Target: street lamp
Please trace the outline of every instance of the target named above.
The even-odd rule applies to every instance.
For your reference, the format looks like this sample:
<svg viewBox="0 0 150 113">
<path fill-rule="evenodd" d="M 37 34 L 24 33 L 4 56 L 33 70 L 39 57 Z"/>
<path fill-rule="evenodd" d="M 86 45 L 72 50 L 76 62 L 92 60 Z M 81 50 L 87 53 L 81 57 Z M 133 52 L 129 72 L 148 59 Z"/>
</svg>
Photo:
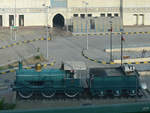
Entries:
<svg viewBox="0 0 150 113">
<path fill-rule="evenodd" d="M 88 15 L 87 17 L 88 13 L 87 6 L 88 6 L 88 2 L 84 1 L 81 2 L 85 4 L 86 14 L 86 37 L 87 39 L 86 46 L 87 51 L 88 49 L 89 44 L 88 39 Z"/>
<path fill-rule="evenodd" d="M 16 0 L 15 1 L 15 28 L 16 26 Z M 16 29 L 15 31 L 15 42 L 16 40 Z"/>
<path fill-rule="evenodd" d="M 49 10 L 49 6 L 46 6 L 45 4 L 41 5 L 44 6 L 46 10 L 46 13 L 47 17 L 46 15 L 47 20 L 46 18 L 47 23 L 46 30 L 47 31 L 46 36 L 46 54 L 47 60 L 49 56 L 48 43 L 48 38 L 49 34 L 48 29 L 48 16 Z"/>
</svg>

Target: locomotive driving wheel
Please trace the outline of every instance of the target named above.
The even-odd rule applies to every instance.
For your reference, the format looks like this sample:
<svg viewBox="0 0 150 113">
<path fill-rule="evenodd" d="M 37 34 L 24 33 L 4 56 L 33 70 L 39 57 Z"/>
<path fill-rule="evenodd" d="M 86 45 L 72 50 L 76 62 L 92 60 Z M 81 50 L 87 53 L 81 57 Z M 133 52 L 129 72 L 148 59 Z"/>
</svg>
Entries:
<svg viewBox="0 0 150 113">
<path fill-rule="evenodd" d="M 66 92 L 64 92 L 67 97 L 72 98 L 76 97 L 79 93 L 80 92 L 75 89 L 74 89 L 70 88 L 72 89 L 69 88 L 64 91 Z"/>
<path fill-rule="evenodd" d="M 18 90 L 18 95 L 22 98 L 27 99 L 31 97 L 32 97 L 33 93 L 32 91 L 26 91 L 20 90 L 19 92 Z"/>
<path fill-rule="evenodd" d="M 50 90 L 45 90 L 41 92 L 42 96 L 46 98 L 51 98 L 55 95 L 56 91 L 52 89 Z"/>
</svg>

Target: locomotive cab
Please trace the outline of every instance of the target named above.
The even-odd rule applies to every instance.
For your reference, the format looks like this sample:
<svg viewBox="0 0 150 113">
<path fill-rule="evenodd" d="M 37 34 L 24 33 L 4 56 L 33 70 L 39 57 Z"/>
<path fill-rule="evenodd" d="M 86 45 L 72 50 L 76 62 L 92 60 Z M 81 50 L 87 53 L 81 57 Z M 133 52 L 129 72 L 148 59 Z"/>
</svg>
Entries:
<svg viewBox="0 0 150 113">
<path fill-rule="evenodd" d="M 87 73 L 87 68 L 84 62 L 76 61 L 68 61 L 61 63 L 63 64 L 62 68 L 63 66 L 63 70 L 65 70 L 67 74 L 66 75 L 65 81 L 66 85 L 65 95 L 68 97 L 72 97 L 71 98 L 76 96 L 83 92 L 85 87 L 87 88 L 88 86 L 86 82 L 87 75 L 86 71 Z"/>
</svg>

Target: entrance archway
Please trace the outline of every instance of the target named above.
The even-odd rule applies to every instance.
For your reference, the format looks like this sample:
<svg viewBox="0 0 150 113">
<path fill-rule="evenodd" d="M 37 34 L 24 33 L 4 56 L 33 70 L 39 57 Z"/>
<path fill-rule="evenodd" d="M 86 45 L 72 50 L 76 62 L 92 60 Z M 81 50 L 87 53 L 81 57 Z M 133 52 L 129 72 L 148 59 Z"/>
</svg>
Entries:
<svg viewBox="0 0 150 113">
<path fill-rule="evenodd" d="M 53 21 L 53 27 L 60 27 L 60 28 L 64 27 L 64 17 L 60 14 L 58 14 L 54 16 Z"/>
</svg>

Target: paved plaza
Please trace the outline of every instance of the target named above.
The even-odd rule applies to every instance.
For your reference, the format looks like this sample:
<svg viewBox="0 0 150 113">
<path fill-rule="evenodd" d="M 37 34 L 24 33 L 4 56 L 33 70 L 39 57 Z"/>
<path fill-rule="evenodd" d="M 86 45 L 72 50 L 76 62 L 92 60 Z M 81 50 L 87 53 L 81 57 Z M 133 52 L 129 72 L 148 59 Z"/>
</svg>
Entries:
<svg viewBox="0 0 150 113">
<path fill-rule="evenodd" d="M 84 48 L 85 50 L 85 54 L 97 60 L 108 61 L 110 60 L 110 54 L 105 52 L 104 50 L 110 48 L 110 35 L 94 36 L 89 36 L 88 39 L 89 43 L 88 48 L 88 50 L 86 50 L 87 44 L 87 37 L 85 36 L 71 36 L 70 34 L 65 36 L 63 33 L 59 33 L 62 35 L 57 35 L 57 32 L 54 33 L 56 34 L 51 36 L 52 40 L 48 40 L 48 49 L 49 57 L 47 60 L 46 55 L 46 40 L 39 40 L 28 43 L 24 43 L 10 47 L 1 49 L 1 47 L 4 46 L 10 45 L 21 41 L 37 39 L 42 38 L 46 38 L 46 29 L 44 28 L 31 28 L 29 29 L 19 29 L 17 32 L 16 38 L 17 40 L 12 39 L 10 30 L 8 29 L 4 29 L 0 30 L 0 61 L 0 65 L 3 65 L 13 61 L 16 61 L 20 59 L 25 59 L 32 55 L 37 55 L 37 53 L 43 55 L 48 62 L 52 62 L 55 58 L 56 62 L 56 64 L 52 67 L 55 68 L 59 68 L 62 61 L 81 61 L 85 62 L 88 67 L 103 67 L 118 66 L 121 64 L 110 65 L 97 63 L 84 58 L 81 53 Z M 150 45 L 150 34 L 124 34 L 125 39 L 124 43 L 124 47 L 127 48 L 149 47 Z M 5 87 L 9 89 L 10 90 L 2 90 L 0 91 L 0 95 L 6 97 L 6 93 L 11 95 L 7 96 L 11 98 L 12 94 L 10 88 L 10 84 L 14 82 L 13 81 L 15 78 L 15 72 L 11 72 L 13 73 L 1 74 L 0 77 L 0 82 L 1 82 L 0 86 L 1 88 Z M 120 35 L 113 35 L 112 38 L 112 42 L 113 48 L 120 48 Z M 145 27 L 143 28 L 125 28 L 126 33 L 127 32 L 138 32 L 142 31 L 145 32 L 150 31 L 150 27 Z M 141 57 L 142 52 L 125 52 L 124 55 L 127 55 L 133 58 Z M 137 69 L 141 71 L 144 70 L 149 70 L 150 64 L 137 64 L 139 65 L 135 65 Z M 116 52 L 112 54 L 114 59 L 119 59 L 120 57 L 120 52 Z M 149 83 L 150 77 L 148 76 L 149 77 L 145 77 L 142 79 L 148 83 Z M 150 56 L 150 52 L 146 52 L 145 56 L 143 57 L 148 57 Z M 39 48 L 39 52 L 37 51 Z M 10 100 L 8 97 L 8 101 Z"/>
</svg>

